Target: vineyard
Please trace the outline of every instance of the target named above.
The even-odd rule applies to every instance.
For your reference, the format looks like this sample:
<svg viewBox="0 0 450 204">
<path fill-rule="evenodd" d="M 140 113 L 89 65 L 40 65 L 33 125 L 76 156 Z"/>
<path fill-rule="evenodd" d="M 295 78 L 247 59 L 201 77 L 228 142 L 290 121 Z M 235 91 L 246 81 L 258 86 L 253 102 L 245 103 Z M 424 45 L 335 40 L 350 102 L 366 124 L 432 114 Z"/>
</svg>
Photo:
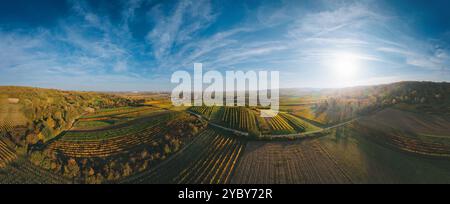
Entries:
<svg viewBox="0 0 450 204">
<path fill-rule="evenodd" d="M 313 125 L 299 118 L 289 114 L 285 113 L 279 113 L 280 116 L 287 121 L 295 128 L 297 132 L 305 132 L 319 130 L 320 128 Z"/>
<path fill-rule="evenodd" d="M 211 119 L 211 118 L 217 111 L 220 107 L 218 107 L 212 106 L 214 107 L 206 106 L 193 106 L 189 108 L 189 111 L 191 111 L 195 113 L 199 114 L 206 118 Z"/>
<path fill-rule="evenodd" d="M 148 106 L 142 106 L 140 107 L 125 107 L 106 109 L 102 109 L 98 110 L 93 113 L 88 114 L 80 118 L 83 118 L 81 119 L 98 118 L 114 116 L 124 115 L 128 114 L 137 113 L 144 111 L 150 110 L 154 110 L 155 108 Z"/>
<path fill-rule="evenodd" d="M 3 138 L 3 136 L 0 136 L 0 168 L 2 168 L 6 166 L 9 163 L 13 161 L 17 158 L 17 156 L 12 149 L 8 145 L 5 141 L 6 138 Z"/>
<path fill-rule="evenodd" d="M 440 157 L 450 158 L 450 131 L 449 127 L 450 123 L 448 119 L 442 118 L 435 115 L 421 114 L 395 109 L 385 109 L 369 117 L 363 119 L 355 124 L 352 130 L 380 144 L 411 153 L 413 153 L 425 156 Z"/>
<path fill-rule="evenodd" d="M 290 125 L 288 121 L 287 121 L 282 117 L 278 114 L 274 117 L 268 118 L 266 118 L 266 120 L 269 125 L 271 130 L 271 134 L 275 134 L 273 135 L 280 134 L 287 134 L 296 133 L 295 129 Z"/>
<path fill-rule="evenodd" d="M 162 122 L 168 121 L 177 117 L 178 113 L 172 112 L 166 112 L 159 114 L 141 118 L 116 125 L 103 128 L 99 129 L 89 130 L 76 130 L 68 131 L 62 134 L 60 140 L 67 141 L 92 141 L 110 139 L 121 136 L 126 135 L 131 135 L 145 130 L 149 128 L 152 128 Z"/>
<path fill-rule="evenodd" d="M 290 106 L 288 110 L 289 113 L 295 116 L 299 116 L 300 117 L 308 120 L 315 124 L 317 126 L 319 126 L 327 124 L 327 116 L 325 113 L 319 114 L 317 114 L 314 112 L 313 105 L 302 105 L 298 106 Z"/>
<path fill-rule="evenodd" d="M 0 170 L 0 183 L 3 184 L 65 184 L 74 183 L 70 179 L 60 176 L 48 171 L 34 165 L 30 162 L 24 159 L 18 159 L 17 161 L 13 162 L 6 167 Z"/>
<path fill-rule="evenodd" d="M 189 108 L 189 111 L 193 112 L 209 119 L 214 123 L 233 129 L 249 133 L 252 135 L 280 135 L 298 133 L 303 132 L 320 130 L 320 128 L 306 121 L 288 113 L 279 112 L 275 117 L 269 118 L 260 117 L 260 112 L 261 110 L 255 107 L 226 107 L 228 106 L 218 107 L 197 106 Z"/>
<path fill-rule="evenodd" d="M 6 132 L 11 131 L 12 127 L 11 122 L 7 121 L 2 121 L 4 122 L 0 123 L 0 168 L 2 168 L 6 166 L 9 163 L 13 161 L 17 158 L 17 156 L 14 151 L 8 143 L 9 141 L 5 136 Z"/>
<path fill-rule="evenodd" d="M 126 96 L 89 93 L 77 93 L 53 90 L 42 91 L 31 89 L 17 95 L 13 86 L 7 94 L 0 95 L 0 183 L 85 183 L 89 184 L 116 183 L 222 184 L 335 183 L 450 183 L 450 121 L 444 109 L 448 109 L 448 99 L 436 107 L 427 100 L 439 101 L 448 94 L 411 99 L 412 89 L 402 94 L 409 97 L 397 97 L 384 99 L 385 95 L 365 97 L 355 96 L 300 96 L 280 98 L 280 111 L 273 117 L 261 117 L 261 110 L 269 110 L 267 106 L 242 107 L 234 106 L 195 106 L 173 107 L 168 94 L 126 93 Z M 373 100 L 376 109 L 361 113 L 359 107 L 367 107 L 368 100 Z M 414 101 L 412 105 L 401 101 Z M 442 94 L 440 89 L 432 90 Z"/>
<path fill-rule="evenodd" d="M 115 120 L 106 118 L 105 119 L 89 120 L 80 120 L 75 123 L 73 129 L 77 130 L 90 129 L 96 128 L 100 128 L 116 124 L 119 121 Z"/>
<path fill-rule="evenodd" d="M 2 120 L 4 121 L 0 121 L 0 133 L 4 134 L 5 133 L 12 130 L 13 129 L 13 125 L 11 121 L 7 120 Z"/>
<path fill-rule="evenodd" d="M 166 113 L 161 115 L 137 119 L 121 125 L 118 127 L 113 127 L 101 130 L 87 131 L 69 131 L 62 135 L 60 139 L 53 142 L 48 145 L 50 149 L 61 152 L 68 156 L 75 157 L 107 157 L 112 155 L 126 152 L 138 146 L 146 144 L 151 144 L 156 138 L 156 136 L 160 136 L 164 131 L 163 127 L 159 124 L 161 124 L 175 118 L 179 114 L 175 113 Z"/>
<path fill-rule="evenodd" d="M 96 114 L 92 115 L 93 114 L 79 118 L 74 125 L 73 129 L 78 130 L 83 130 L 90 129 L 107 127 L 107 126 L 120 124 L 129 121 L 144 117 L 148 117 L 153 115 L 157 115 L 162 113 L 167 112 L 166 110 L 153 108 L 154 107 L 137 107 L 133 109 L 129 107 L 125 108 L 118 108 L 118 110 L 113 109 L 109 109 L 109 111 L 106 111 L 107 114 L 100 109 Z"/>
<path fill-rule="evenodd" d="M 120 182 L 129 183 L 207 183 L 211 184 L 216 183 L 229 183 L 231 176 L 240 156 L 244 150 L 245 142 L 237 138 L 226 136 L 219 132 L 212 129 L 208 129 L 200 134 L 196 138 L 192 143 L 168 160 L 160 165 L 143 173 L 132 176 Z"/>
<path fill-rule="evenodd" d="M 238 166 L 237 166 L 233 177 L 231 183 L 245 184 L 246 183 L 258 184 L 262 183 L 267 184 L 292 183 L 350 183 L 351 181 L 348 176 L 348 173 L 341 169 L 332 156 L 316 141 L 296 141 L 294 142 L 249 142 L 244 153 L 241 158 Z"/>
<path fill-rule="evenodd" d="M 409 132 L 404 132 L 396 130 L 384 131 L 375 129 L 356 123 L 353 128 L 356 131 L 378 143 L 402 150 L 407 152 L 436 157 L 443 157 L 450 158 L 450 137 L 446 136 L 432 135 L 421 134 L 417 134 Z"/>
<path fill-rule="evenodd" d="M 53 142 L 47 147 L 53 150 L 61 152 L 68 156 L 73 157 L 107 157 L 112 155 L 126 152 L 140 145 L 146 144 L 150 144 L 154 141 L 156 136 L 160 135 L 162 132 L 162 128 L 156 125 L 139 132 L 103 140 L 95 141 L 87 141 L 83 140 L 77 141 L 70 141 L 62 140 Z"/>
<path fill-rule="evenodd" d="M 256 123 L 256 118 L 255 113 L 251 110 L 247 108 L 243 107 L 222 107 L 218 113 L 216 119 L 215 117 L 215 121 L 217 121 L 222 124 L 224 124 L 228 127 L 235 129 L 246 131 L 258 131 L 258 127 Z"/>
<path fill-rule="evenodd" d="M 446 183 L 450 182 L 450 166 L 448 158 L 424 156 L 403 151 L 401 151 L 397 148 L 393 148 L 377 141 L 365 131 L 361 132 L 356 124 L 351 124 L 335 129 L 330 135 L 317 139 L 321 147 L 333 157 L 337 164 L 348 173 L 353 183 Z"/>
</svg>

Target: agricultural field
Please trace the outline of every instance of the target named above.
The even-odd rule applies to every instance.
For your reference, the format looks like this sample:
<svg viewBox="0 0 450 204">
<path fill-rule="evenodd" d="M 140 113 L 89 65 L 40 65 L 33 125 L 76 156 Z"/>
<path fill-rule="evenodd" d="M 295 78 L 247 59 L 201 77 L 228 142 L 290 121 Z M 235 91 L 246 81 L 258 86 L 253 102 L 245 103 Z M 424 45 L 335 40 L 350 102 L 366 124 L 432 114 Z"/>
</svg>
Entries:
<svg viewBox="0 0 450 204">
<path fill-rule="evenodd" d="M 216 114 L 216 113 L 221 107 L 212 106 L 214 107 L 206 106 L 193 106 L 188 109 L 188 110 L 203 116 L 204 117 L 208 119 L 212 119 L 210 118 Z"/>
<path fill-rule="evenodd" d="M 299 118 L 287 113 L 279 113 L 280 116 L 291 124 L 291 125 L 296 131 L 297 132 L 306 132 L 319 130 L 320 128 Z"/>
<path fill-rule="evenodd" d="M 312 105 L 300 105 L 298 106 L 290 106 L 286 111 L 295 116 L 308 121 L 316 126 L 323 127 L 328 123 L 326 114 L 322 113 L 317 115 L 314 111 L 314 106 Z"/>
<path fill-rule="evenodd" d="M 160 112 L 157 114 L 153 114 L 149 116 L 140 118 L 122 123 L 105 127 L 88 130 L 70 130 L 63 133 L 59 136 L 60 140 L 67 141 L 86 141 L 99 140 L 110 139 L 124 135 L 129 135 L 137 133 L 156 126 L 162 122 L 164 122 L 174 118 L 177 116 L 177 112 L 171 112 L 167 111 L 165 112 Z"/>
<path fill-rule="evenodd" d="M 256 121 L 256 117 L 255 113 L 256 112 L 251 109 L 243 107 L 222 107 L 219 111 L 216 118 L 215 119 L 214 117 L 215 121 L 219 121 L 221 124 L 225 124 L 228 127 L 240 130 L 247 131 L 257 131 L 258 129 Z"/>
<path fill-rule="evenodd" d="M 7 132 L 12 130 L 14 126 L 12 122 L 7 120 L 5 120 L 1 122 L 0 125 L 0 132 L 2 135 L 7 133 Z"/>
<path fill-rule="evenodd" d="M 7 143 L 9 142 L 4 136 L 0 135 L 0 168 L 2 168 L 8 165 L 8 164 L 18 158 L 14 150 L 12 149 L 10 144 Z"/>
<path fill-rule="evenodd" d="M 295 128 L 298 128 L 298 126 L 297 125 L 294 129 L 285 117 L 280 116 L 280 114 L 278 114 L 274 117 L 269 118 L 265 118 L 266 121 L 270 128 L 270 134 L 274 135 L 283 134 L 291 134 L 296 133 L 296 132 Z M 304 131 L 304 129 L 302 129 L 299 131 Z"/>
<path fill-rule="evenodd" d="M 352 125 L 337 129 L 327 136 L 312 140 L 280 141 L 269 142 L 259 141 L 248 142 L 247 146 L 231 180 L 231 183 L 263 183 L 267 184 L 278 183 L 431 183 L 450 183 L 450 161 L 444 158 L 439 159 L 433 158 L 419 157 L 375 143 L 354 130 Z"/>
<path fill-rule="evenodd" d="M 74 182 L 71 179 L 57 175 L 52 172 L 48 171 L 34 165 L 29 161 L 24 158 L 21 158 L 14 162 L 13 162 L 4 168 L 0 168 L 0 184 L 69 184 Z"/>
<path fill-rule="evenodd" d="M 7 132 L 12 130 L 13 126 L 11 122 L 6 120 L 1 123 L 0 124 L 0 168 L 7 166 L 10 162 L 14 161 L 17 157 L 16 153 L 15 152 L 12 147 L 14 146 L 9 140 L 6 136 Z"/>
<path fill-rule="evenodd" d="M 0 94 L 0 127 L 4 126 L 9 128 L 9 130 L 11 130 L 13 126 L 21 125 L 25 125 L 29 121 L 21 110 L 24 106 L 18 102 L 20 102 L 20 100 L 16 98 L 12 98 L 2 97 Z"/>
<path fill-rule="evenodd" d="M 404 93 L 397 88 L 384 87 L 363 91 L 332 90 L 289 96 L 281 96 L 281 111 L 272 118 L 259 117 L 262 110 L 268 107 L 191 106 L 172 107 L 168 93 L 111 93 L 71 92 L 12 87 L 0 93 L 0 183 L 81 183 L 94 184 L 111 183 L 234 184 L 257 183 L 267 184 L 278 183 L 450 183 L 450 118 L 445 110 L 448 105 L 439 93 L 427 96 L 428 91 L 416 92 L 407 87 Z"/>
<path fill-rule="evenodd" d="M 230 183 L 260 183 L 267 184 L 290 183 L 351 183 L 348 173 L 341 169 L 339 167 L 331 157 L 328 152 L 323 149 L 316 141 L 297 142 L 249 142 L 237 167 Z"/>
<path fill-rule="evenodd" d="M 107 138 L 96 140 L 85 140 L 84 137 L 79 140 L 73 138 L 70 140 L 66 140 L 62 139 L 51 143 L 48 146 L 49 149 L 60 152 L 67 156 L 74 157 L 106 157 L 121 153 L 124 153 L 141 145 L 150 144 L 155 141 L 156 137 L 163 132 L 163 129 L 155 124 L 154 126 L 150 127 L 138 132 L 124 135 L 112 138 Z"/>
<path fill-rule="evenodd" d="M 30 159 L 34 165 L 38 166 L 62 176 L 70 178 L 79 183 L 99 183 L 110 182 L 145 170 L 149 167 L 157 164 L 165 160 L 178 151 L 193 139 L 199 131 L 206 127 L 206 123 L 191 115 L 170 111 L 166 111 L 156 114 L 152 114 L 123 123 L 103 128 L 99 128 L 90 130 L 70 130 L 62 134 L 43 146 L 40 151 L 36 151 L 31 154 Z"/>
<path fill-rule="evenodd" d="M 207 129 L 202 133 L 190 144 L 171 158 L 160 165 L 143 173 L 130 177 L 120 182 L 126 183 L 195 183 L 210 184 L 229 183 L 233 171 L 245 147 L 245 140 L 230 136 L 213 129 Z"/>
<path fill-rule="evenodd" d="M 174 184 L 172 190 L 157 186 L 155 190 L 145 188 L 146 194 L 128 188 L 124 191 L 104 191 L 109 195 L 103 196 L 92 191 L 62 195 L 61 188 L 44 192 L 17 190 L 12 186 L 4 187 L 20 197 L 1 190 L 3 200 L 29 198 L 35 201 L 92 200 L 84 196 L 93 195 L 98 199 L 122 197 L 125 191 L 135 194 L 125 198 L 128 203 L 141 198 L 146 202 L 192 201 L 196 203 L 225 200 L 230 202 L 267 201 L 291 197 L 296 203 L 305 202 L 304 195 L 315 196 L 314 202 L 326 198 L 336 201 L 337 197 L 311 186 L 301 189 L 278 190 L 270 184 L 450 184 L 450 0 L 97 0 L 0 0 L 0 184 Z M 387 197 L 390 193 L 413 199 L 422 193 L 409 193 L 368 191 L 368 199 Z M 358 192 L 348 190 L 341 198 L 349 200 Z M 434 191 L 435 195 L 425 197 L 431 203 L 430 198 L 446 197 L 445 193 Z M 258 188 L 248 188 L 244 184 L 263 184 Z M 205 184 L 198 189 L 194 184 Z"/>
<path fill-rule="evenodd" d="M 120 121 L 119 120 L 104 118 L 97 119 L 97 118 L 94 120 L 84 120 L 80 119 L 75 123 L 73 128 L 71 129 L 74 130 L 78 130 L 89 129 L 100 128 L 116 124 Z"/>
<path fill-rule="evenodd" d="M 253 135 L 276 135 L 291 134 L 303 132 L 319 130 L 320 128 L 293 115 L 286 113 L 280 113 L 276 116 L 272 118 L 266 118 L 260 117 L 260 109 L 253 107 L 213 107 L 202 106 L 198 107 L 192 107 L 188 110 L 201 116 L 207 118 L 212 122 L 223 126 L 229 128 L 249 133 Z"/>
<path fill-rule="evenodd" d="M 72 129 L 77 130 L 91 129 L 100 128 L 108 126 L 122 123 L 142 117 L 146 117 L 155 114 L 166 112 L 166 110 L 149 106 L 140 106 L 136 107 L 124 107 L 101 110 L 98 110 L 93 113 L 90 113 L 83 116 L 76 120 L 75 124 L 73 125 Z"/>
<path fill-rule="evenodd" d="M 378 142 L 369 137 L 355 125 L 349 125 L 344 128 L 339 128 L 332 134 L 326 137 L 323 137 L 318 140 L 322 146 L 330 153 L 341 167 L 351 173 L 351 177 L 352 183 L 450 183 L 450 161 L 444 157 L 431 157 L 404 151 L 398 148 Z"/>
<path fill-rule="evenodd" d="M 93 113 L 89 113 L 79 118 L 82 119 L 102 118 L 107 118 L 112 116 L 117 117 L 129 115 L 135 113 L 137 113 L 147 111 L 152 111 L 156 110 L 156 108 L 149 106 L 137 106 L 135 107 L 129 106 L 125 107 L 113 108 L 107 109 L 103 109 L 97 110 Z"/>
<path fill-rule="evenodd" d="M 357 123 L 357 130 L 376 142 L 391 146 L 409 152 L 424 155 L 438 157 L 445 157 L 450 158 L 450 119 L 431 115 L 421 114 L 394 109 L 386 109 L 379 112 L 370 117 L 364 118 Z"/>
</svg>

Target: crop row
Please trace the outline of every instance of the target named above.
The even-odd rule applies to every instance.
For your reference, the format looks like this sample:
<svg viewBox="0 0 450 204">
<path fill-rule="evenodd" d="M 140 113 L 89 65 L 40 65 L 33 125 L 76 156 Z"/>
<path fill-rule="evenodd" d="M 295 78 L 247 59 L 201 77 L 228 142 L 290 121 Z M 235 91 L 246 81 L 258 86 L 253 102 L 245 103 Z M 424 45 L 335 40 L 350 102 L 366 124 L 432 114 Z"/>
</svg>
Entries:
<svg viewBox="0 0 450 204">
<path fill-rule="evenodd" d="M 215 112 L 217 108 L 216 107 L 204 106 L 193 106 L 189 108 L 189 110 L 199 114 L 207 118 L 211 118 L 211 115 Z"/>
<path fill-rule="evenodd" d="M 152 107 L 146 106 L 143 106 L 139 107 L 124 107 L 111 109 L 107 109 L 99 110 L 94 113 L 88 114 L 82 117 L 83 119 L 96 118 L 107 117 L 125 114 L 129 114 L 144 111 L 151 110 L 155 109 Z"/>
<path fill-rule="evenodd" d="M 5 184 L 65 184 L 72 183 L 71 180 L 53 173 L 41 168 L 34 165 L 30 162 L 24 159 L 18 159 L 19 161 L 14 162 L 8 165 L 7 167 L 0 169 L 0 183 Z"/>
<path fill-rule="evenodd" d="M 258 129 L 256 123 L 256 117 L 251 111 L 244 107 L 223 107 L 221 112 L 220 121 L 225 124 L 229 127 L 246 131 L 251 130 L 256 130 Z"/>
<path fill-rule="evenodd" d="M 286 113 L 279 113 L 281 117 L 282 117 L 286 120 L 299 132 L 305 132 L 319 130 L 320 128 L 293 115 Z"/>
<path fill-rule="evenodd" d="M 108 128 L 96 130 L 90 130 L 82 131 L 84 130 L 76 131 L 71 131 L 65 132 L 62 136 L 61 140 L 66 141 L 95 141 L 115 138 L 116 137 L 120 137 L 126 135 L 130 135 L 138 133 L 147 129 L 152 129 L 153 127 L 170 120 L 176 118 L 179 114 L 171 112 L 172 113 L 163 113 L 159 115 L 143 118 L 137 119 L 129 122 L 125 124 L 122 124 Z"/>
<path fill-rule="evenodd" d="M 397 148 L 404 151 L 418 154 L 431 156 L 442 157 L 450 158 L 450 146 L 447 139 L 442 141 L 438 140 L 426 140 L 426 136 L 421 138 L 417 135 L 413 133 L 405 132 L 401 131 L 391 130 L 389 132 L 375 129 L 367 126 L 356 123 L 352 130 L 359 132 L 376 142 L 393 147 Z"/>
<path fill-rule="evenodd" d="M 7 164 L 11 162 L 17 158 L 17 156 L 14 152 L 3 140 L 4 139 L 3 136 L 0 136 L 0 168 L 2 168 L 6 166 Z"/>
<path fill-rule="evenodd" d="M 4 133 L 12 130 L 13 128 L 12 122 L 9 120 L 3 120 L 5 121 L 0 121 L 0 135 L 4 134 Z"/>
<path fill-rule="evenodd" d="M 276 116 L 269 118 L 266 119 L 266 120 L 270 127 L 273 133 L 275 133 L 275 134 L 279 132 L 286 133 L 295 133 L 295 131 L 293 127 L 283 118 L 278 114 Z"/>
<path fill-rule="evenodd" d="M 1 121 L 0 126 L 0 168 L 2 168 L 6 166 L 9 163 L 13 161 L 17 158 L 17 156 L 14 151 L 14 150 L 10 149 L 12 148 L 4 141 L 7 140 L 5 137 L 6 132 L 8 132 L 12 130 L 13 128 L 12 122 L 8 120 L 3 120 L 5 121 Z"/>
<path fill-rule="evenodd" d="M 236 183 L 243 184 L 247 183 L 258 184 L 262 183 L 267 184 L 292 183 L 351 183 L 347 173 L 339 166 L 331 155 L 316 141 L 310 141 L 306 142 L 274 142 L 270 143 L 264 142 L 251 142 L 247 145 L 246 150 L 243 154 L 233 176 L 231 183 Z"/>
<path fill-rule="evenodd" d="M 128 178 L 121 182 L 130 183 L 215 183 L 229 183 L 230 177 L 245 146 L 244 142 L 237 138 L 225 136 L 214 130 L 208 129 L 196 137 L 192 143 L 168 160 L 156 167 L 140 174 Z"/>
<path fill-rule="evenodd" d="M 154 126 L 151 128 L 149 128 L 144 131 L 123 136 L 104 140 L 96 141 L 65 141 L 61 140 L 53 142 L 49 146 L 49 148 L 63 153 L 68 156 L 73 157 L 79 157 L 83 158 L 92 157 L 107 157 L 116 154 L 123 153 L 136 147 L 140 145 L 147 144 L 151 144 L 155 139 L 163 130 L 160 126 Z"/>
</svg>

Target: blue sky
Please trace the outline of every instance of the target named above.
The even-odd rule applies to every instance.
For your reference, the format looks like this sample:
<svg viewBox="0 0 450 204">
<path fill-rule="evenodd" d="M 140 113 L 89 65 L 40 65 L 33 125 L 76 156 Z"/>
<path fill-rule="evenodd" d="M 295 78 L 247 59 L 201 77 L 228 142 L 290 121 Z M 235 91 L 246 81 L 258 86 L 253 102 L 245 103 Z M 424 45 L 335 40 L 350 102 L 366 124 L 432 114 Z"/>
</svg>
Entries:
<svg viewBox="0 0 450 204">
<path fill-rule="evenodd" d="M 14 85 L 33 86 L 74 90 L 115 91 L 144 91 L 169 90 L 175 85 L 170 83 L 170 75 L 176 70 L 192 70 L 195 62 L 202 63 L 205 70 L 275 70 L 280 71 L 280 87 L 313 87 L 322 88 L 377 84 L 405 80 L 450 81 L 450 1 L 375 0 L 359 1 L 328 1 L 322 0 L 300 1 L 240 1 L 236 0 L 218 1 L 148 1 L 144 0 L 116 1 L 106 0 L 84 1 L 43 0 L 39 1 L 5 0 L 0 6 L 0 85 Z M 343 53 L 351 54 L 357 61 L 357 71 L 349 78 L 339 77 L 334 68 L 337 56 Z"/>
</svg>

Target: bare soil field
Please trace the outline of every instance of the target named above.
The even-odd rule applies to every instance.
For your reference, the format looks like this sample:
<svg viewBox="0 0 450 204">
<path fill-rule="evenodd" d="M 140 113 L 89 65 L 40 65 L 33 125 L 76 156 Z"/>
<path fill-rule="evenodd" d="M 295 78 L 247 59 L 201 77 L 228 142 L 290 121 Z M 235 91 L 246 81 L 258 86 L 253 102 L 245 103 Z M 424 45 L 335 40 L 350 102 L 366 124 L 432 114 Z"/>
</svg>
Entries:
<svg viewBox="0 0 450 204">
<path fill-rule="evenodd" d="M 443 157 L 430 157 L 426 155 L 411 154 L 410 152 L 404 151 L 398 148 L 393 148 L 382 143 L 377 142 L 366 135 L 366 133 L 360 131 L 352 125 L 339 128 L 331 135 L 317 139 L 320 143 L 335 159 L 341 168 L 346 170 L 349 174 L 353 183 L 450 183 L 450 159 Z M 417 146 L 423 148 L 421 144 Z"/>
<path fill-rule="evenodd" d="M 372 116 L 363 119 L 355 123 L 355 130 L 365 137 L 372 140 L 377 143 L 411 153 L 433 157 L 445 157 L 450 158 L 450 119 L 444 116 L 440 116 L 427 114 L 421 114 L 389 108 L 376 113 Z"/>
<path fill-rule="evenodd" d="M 234 172 L 231 183 L 265 183 L 351 183 L 450 183 L 450 161 L 446 158 L 432 158 L 412 154 L 374 142 L 358 131 L 351 124 L 338 128 L 328 135 L 324 137 L 308 140 L 284 141 L 255 141 L 249 142 Z"/>
<path fill-rule="evenodd" d="M 230 183 L 250 183 L 255 184 L 262 183 L 266 184 L 283 183 L 349 183 L 351 182 L 347 172 L 340 168 L 332 156 L 316 141 L 312 141 L 274 142 L 257 141 L 249 142 Z"/>
<path fill-rule="evenodd" d="M 378 112 L 372 116 L 361 120 L 360 122 L 364 125 L 378 129 L 383 128 L 390 128 L 404 131 L 427 134 L 436 135 L 448 135 L 450 138 L 450 118 L 447 118 L 440 116 L 425 114 L 414 113 L 391 108 L 388 108 Z"/>
</svg>

